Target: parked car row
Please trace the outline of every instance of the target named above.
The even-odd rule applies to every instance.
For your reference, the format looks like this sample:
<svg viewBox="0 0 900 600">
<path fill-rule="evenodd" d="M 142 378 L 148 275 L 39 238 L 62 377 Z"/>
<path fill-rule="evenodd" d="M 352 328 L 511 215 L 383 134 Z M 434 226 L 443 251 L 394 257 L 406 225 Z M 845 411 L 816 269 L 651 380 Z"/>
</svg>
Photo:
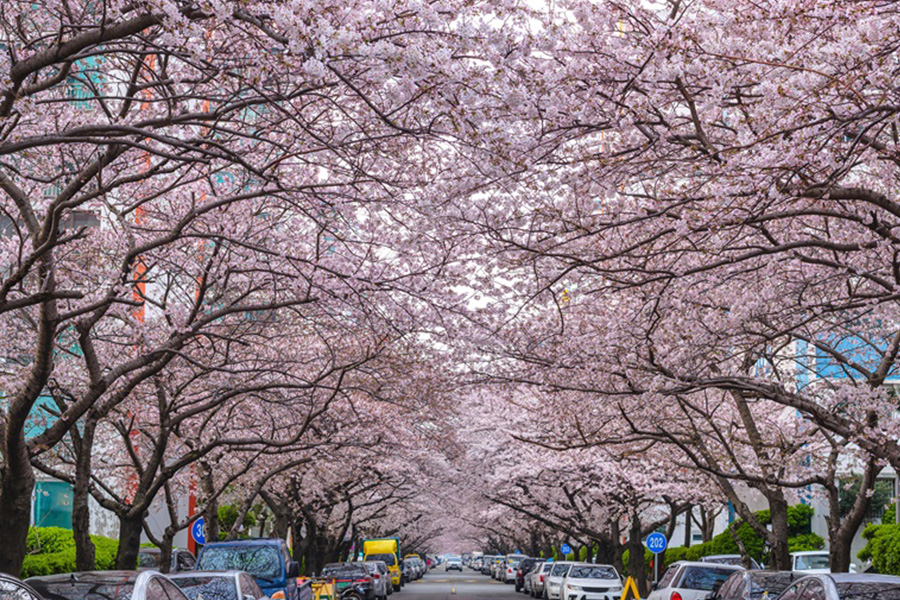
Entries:
<svg viewBox="0 0 900 600">
<path fill-rule="evenodd" d="M 137 571 L 102 571 L 60 574 L 27 578 L 24 582 L 14 577 L 0 574 L 0 600 L 312 600 L 310 585 L 298 584 L 299 564 L 292 560 L 287 544 L 281 539 L 246 539 L 206 544 L 197 557 L 184 550 L 173 551 L 170 573 L 164 575 L 157 570 L 162 562 L 160 552 L 155 549 L 141 549 Z M 388 566 L 383 560 L 364 561 L 327 564 L 320 576 L 334 580 L 336 591 L 334 600 L 384 600 L 400 588 L 394 586 Z M 401 561 L 404 581 L 416 581 L 427 572 L 428 564 L 417 555 L 409 555 Z"/>
</svg>

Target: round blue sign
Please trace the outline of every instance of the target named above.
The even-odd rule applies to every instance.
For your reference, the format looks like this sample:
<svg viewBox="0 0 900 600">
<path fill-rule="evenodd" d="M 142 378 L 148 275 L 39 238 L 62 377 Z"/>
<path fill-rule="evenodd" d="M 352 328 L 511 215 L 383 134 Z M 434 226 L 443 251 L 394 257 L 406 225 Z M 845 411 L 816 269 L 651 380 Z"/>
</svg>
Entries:
<svg viewBox="0 0 900 600">
<path fill-rule="evenodd" d="M 663 534 L 657 533 L 652 533 L 647 537 L 646 544 L 649 551 L 655 554 L 658 554 L 666 550 L 667 546 L 667 539 Z"/>
<path fill-rule="evenodd" d="M 570 545 L 566 543 L 565 543 L 561 545 L 560 550 L 562 554 L 567 555 L 571 553 L 572 553 L 572 549 Z"/>
<path fill-rule="evenodd" d="M 206 543 L 205 534 L 205 520 L 202 516 L 191 525 L 190 532 L 191 536 L 196 543 L 202 545 Z"/>
</svg>

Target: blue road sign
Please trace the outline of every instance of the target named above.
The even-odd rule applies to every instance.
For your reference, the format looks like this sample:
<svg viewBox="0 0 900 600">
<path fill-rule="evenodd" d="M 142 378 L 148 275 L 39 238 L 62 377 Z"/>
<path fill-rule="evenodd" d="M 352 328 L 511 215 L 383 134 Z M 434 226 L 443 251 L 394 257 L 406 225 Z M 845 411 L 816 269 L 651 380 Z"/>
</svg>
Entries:
<svg viewBox="0 0 900 600">
<path fill-rule="evenodd" d="M 572 553 L 572 549 L 570 545 L 566 543 L 565 543 L 561 545 L 560 550 L 562 554 L 567 555 L 571 553 Z"/>
<path fill-rule="evenodd" d="M 667 546 L 667 539 L 663 534 L 657 533 L 652 533 L 647 537 L 646 544 L 647 548 L 654 554 L 658 554 L 666 550 Z"/>
<path fill-rule="evenodd" d="M 190 532 L 191 536 L 197 544 L 201 544 L 202 545 L 206 543 L 205 536 L 205 520 L 202 516 L 191 525 Z"/>
</svg>

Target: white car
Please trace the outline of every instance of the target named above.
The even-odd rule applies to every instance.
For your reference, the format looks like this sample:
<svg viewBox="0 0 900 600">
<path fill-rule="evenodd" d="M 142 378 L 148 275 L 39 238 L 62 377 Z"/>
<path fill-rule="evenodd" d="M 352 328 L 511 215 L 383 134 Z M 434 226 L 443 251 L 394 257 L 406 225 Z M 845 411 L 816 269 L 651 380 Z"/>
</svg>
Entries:
<svg viewBox="0 0 900 600">
<path fill-rule="evenodd" d="M 446 560 L 445 571 L 449 572 L 451 570 L 457 570 L 463 572 L 462 561 L 460 557 L 450 557 Z"/>
<path fill-rule="evenodd" d="M 791 553 L 791 570 L 803 575 L 822 574 L 827 574 L 831 573 L 830 560 L 830 555 L 828 551 L 800 551 Z M 849 568 L 850 573 L 857 573 L 857 565 L 851 564 Z"/>
<path fill-rule="evenodd" d="M 393 588 L 389 571 L 385 562 L 381 561 L 366 561 L 364 564 L 372 579 L 375 593 L 375 600 L 386 600 L 388 595 L 392 594 Z"/>
<path fill-rule="evenodd" d="M 671 564 L 665 571 L 657 584 L 646 600 L 706 600 L 715 587 L 723 582 L 735 572 L 744 570 L 742 566 L 702 562 L 693 562 L 682 561 Z"/>
<path fill-rule="evenodd" d="M 544 584 L 543 596 L 545 600 L 560 600 L 561 585 L 563 580 L 568 573 L 570 567 L 576 563 L 568 561 L 554 563 L 545 579 Z"/>
<path fill-rule="evenodd" d="M 508 555 L 500 568 L 498 579 L 505 583 L 515 583 L 517 575 L 518 566 L 522 560 L 529 557 L 522 555 Z"/>
<path fill-rule="evenodd" d="M 618 600 L 621 596 L 623 586 L 621 577 L 613 566 L 609 565 L 583 563 L 572 565 L 562 582 L 560 594 L 561 600 Z"/>
</svg>

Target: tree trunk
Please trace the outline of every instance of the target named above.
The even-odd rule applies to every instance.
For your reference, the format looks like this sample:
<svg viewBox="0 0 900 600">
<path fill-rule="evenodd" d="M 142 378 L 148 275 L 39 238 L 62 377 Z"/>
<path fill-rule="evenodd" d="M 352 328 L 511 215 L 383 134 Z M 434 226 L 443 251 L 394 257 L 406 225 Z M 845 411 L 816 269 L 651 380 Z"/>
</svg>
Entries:
<svg viewBox="0 0 900 600">
<path fill-rule="evenodd" d="M 637 582 L 638 589 L 641 596 L 645 596 L 649 592 L 645 568 L 644 551 L 644 547 L 642 541 L 642 529 L 639 517 L 636 512 L 632 517 L 628 542 L 629 556 L 628 574 Z"/>
<path fill-rule="evenodd" d="M 783 571 L 791 570 L 791 562 L 788 544 L 788 525 L 787 512 L 788 504 L 781 490 L 777 490 L 768 496 L 772 528 L 772 534 L 770 538 L 770 562 L 774 570 Z"/>
<path fill-rule="evenodd" d="M 139 549 L 142 530 L 143 520 L 141 515 L 135 516 L 126 513 L 126 516 L 120 515 L 119 518 L 120 522 L 119 526 L 118 551 L 116 557 L 116 569 L 123 570 L 134 570 L 136 566 Z"/>
<path fill-rule="evenodd" d="M 20 431 L 13 441 L 6 440 L 6 447 L 3 452 L 6 463 L 0 472 L 0 530 L 3 534 L 4 543 L 0 544 L 0 571 L 18 577 L 21 573 L 22 566 L 26 552 L 26 541 L 31 519 L 32 499 L 35 483 L 35 478 L 24 437 L 24 432 Z"/>
<path fill-rule="evenodd" d="M 832 572 L 848 572 L 852 561 L 852 543 L 857 531 L 868 513 L 872 501 L 870 493 L 874 488 L 877 477 L 881 470 L 873 461 L 869 461 L 866 465 L 860 484 L 859 493 L 847 515 L 841 519 L 839 501 L 839 491 L 836 484 L 828 487 L 829 509 L 828 528 L 829 532 L 830 566 Z"/>
<path fill-rule="evenodd" d="M 206 542 L 219 541 L 218 503 L 216 499 L 216 491 L 213 476 L 213 472 L 211 468 L 205 461 L 201 461 L 199 464 L 201 490 L 204 495 L 204 499 L 206 503 L 206 507 L 202 515 L 204 519 L 206 531 Z"/>
<path fill-rule="evenodd" d="M 76 450 L 75 481 L 73 488 L 72 523 L 76 554 L 76 571 L 91 571 L 96 568 L 95 555 L 95 547 L 90 537 L 90 508 L 89 501 L 90 495 L 91 461 L 96 420 L 89 415 L 85 420 L 81 431 L 72 435 Z"/>
<path fill-rule="evenodd" d="M 174 537 L 176 533 L 175 527 L 168 526 L 164 532 L 161 545 L 160 546 L 160 563 L 159 568 L 162 573 L 169 573 L 171 568 L 172 560 L 172 554 Z"/>
<path fill-rule="evenodd" d="M 685 522 L 685 526 L 684 547 L 690 547 L 692 543 L 692 537 L 693 505 L 687 509 Z"/>
</svg>

